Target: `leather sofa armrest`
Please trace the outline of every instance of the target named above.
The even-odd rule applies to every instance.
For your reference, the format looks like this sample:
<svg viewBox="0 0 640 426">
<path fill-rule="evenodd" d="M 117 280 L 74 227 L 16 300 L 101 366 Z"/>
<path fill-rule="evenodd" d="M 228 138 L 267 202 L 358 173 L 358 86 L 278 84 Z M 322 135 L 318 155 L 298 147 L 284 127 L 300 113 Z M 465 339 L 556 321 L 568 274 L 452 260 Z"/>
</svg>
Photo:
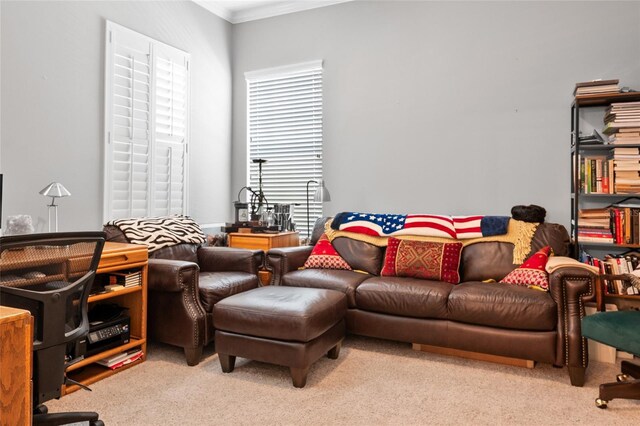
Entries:
<svg viewBox="0 0 640 426">
<path fill-rule="evenodd" d="M 556 359 L 558 364 L 568 366 L 572 385 L 581 387 L 584 383 L 584 373 L 588 363 L 588 353 L 586 339 L 582 337 L 581 328 L 581 321 L 585 314 L 584 306 L 586 302 L 594 301 L 596 296 L 596 283 L 597 275 L 590 270 L 579 266 L 563 266 L 556 269 L 549 275 L 550 293 L 557 305 L 558 323 L 558 338 Z"/>
<path fill-rule="evenodd" d="M 197 284 L 197 275 L 199 271 L 199 267 L 196 263 L 178 260 L 160 259 L 149 259 L 148 264 L 148 287 L 150 291 L 175 292 L 180 292 L 185 290 L 194 283 Z"/>
<path fill-rule="evenodd" d="M 271 285 L 280 285 L 282 277 L 286 273 L 302 267 L 313 249 L 313 246 L 296 246 L 298 247 L 275 248 L 268 251 L 266 255 L 265 268 L 271 272 Z"/>
<path fill-rule="evenodd" d="M 263 267 L 264 263 L 264 250 L 254 250 L 224 247 L 202 247 L 198 249 L 198 261 L 202 271 L 213 272 L 245 272 L 257 275 L 259 269 Z"/>
</svg>

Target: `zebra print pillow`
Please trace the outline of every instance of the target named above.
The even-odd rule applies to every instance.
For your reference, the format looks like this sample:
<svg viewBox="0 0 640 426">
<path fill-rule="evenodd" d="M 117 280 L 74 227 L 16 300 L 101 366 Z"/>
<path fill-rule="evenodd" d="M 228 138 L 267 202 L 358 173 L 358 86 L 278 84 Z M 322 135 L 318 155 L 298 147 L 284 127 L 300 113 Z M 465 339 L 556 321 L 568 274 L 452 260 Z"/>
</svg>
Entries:
<svg viewBox="0 0 640 426">
<path fill-rule="evenodd" d="M 130 243 L 137 244 L 146 245 L 150 253 L 159 249 L 183 243 L 203 244 L 206 240 L 206 237 L 199 225 L 188 216 L 175 215 L 172 216 L 120 219 L 108 222 L 107 225 L 117 226 L 124 234 Z"/>
</svg>

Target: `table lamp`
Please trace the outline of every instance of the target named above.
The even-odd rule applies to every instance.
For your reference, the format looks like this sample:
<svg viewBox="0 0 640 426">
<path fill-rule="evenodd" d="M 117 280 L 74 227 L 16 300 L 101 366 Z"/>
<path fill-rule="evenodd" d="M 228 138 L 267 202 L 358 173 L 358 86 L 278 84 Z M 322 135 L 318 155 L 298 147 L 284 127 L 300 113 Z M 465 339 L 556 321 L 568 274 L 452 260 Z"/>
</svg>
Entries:
<svg viewBox="0 0 640 426">
<path fill-rule="evenodd" d="M 44 188 L 39 192 L 42 196 L 51 197 L 51 204 L 48 205 L 48 219 L 49 221 L 48 226 L 49 232 L 52 232 L 52 222 L 56 224 L 55 225 L 53 232 L 58 232 L 58 224 L 57 205 L 55 204 L 56 198 L 66 197 L 71 195 L 69 191 L 60 183 L 56 182 L 52 182 Z M 53 210 L 54 221 L 53 222 L 51 216 Z"/>
<path fill-rule="evenodd" d="M 314 202 L 320 202 L 331 201 L 330 194 L 325 185 L 324 179 L 320 179 L 319 181 L 309 180 L 306 185 L 306 198 L 307 220 L 307 241 L 309 241 L 311 237 L 310 226 L 310 222 L 309 193 L 309 183 L 317 183 L 318 185 L 314 194 Z"/>
</svg>

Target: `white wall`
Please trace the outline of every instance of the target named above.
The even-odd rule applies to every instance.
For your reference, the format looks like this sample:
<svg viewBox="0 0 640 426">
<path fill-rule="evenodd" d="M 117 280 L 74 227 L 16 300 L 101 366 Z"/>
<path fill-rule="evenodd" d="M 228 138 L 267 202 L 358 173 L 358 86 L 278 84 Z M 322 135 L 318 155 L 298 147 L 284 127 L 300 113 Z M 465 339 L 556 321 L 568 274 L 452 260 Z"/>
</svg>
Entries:
<svg viewBox="0 0 640 426">
<path fill-rule="evenodd" d="M 619 78 L 622 84 L 640 89 L 640 2 L 403 2 L 366 1 L 347 3 L 233 26 L 234 75 L 232 194 L 246 182 L 246 71 L 324 58 L 324 173 L 333 201 L 325 205 L 325 214 L 349 211 L 461 214 L 508 214 L 513 204 L 538 204 L 547 208 L 549 221 L 570 225 L 569 153 L 570 107 L 574 83 L 596 78 Z"/>
<path fill-rule="evenodd" d="M 231 82 L 231 25 L 189 1 L 31 2 L 4 1 L 0 3 L 1 25 L 1 134 L 0 169 L 4 176 L 3 220 L 14 214 L 31 214 L 39 231 L 47 229 L 47 201 L 38 192 L 51 181 L 60 181 L 73 195 L 59 201 L 60 231 L 101 229 L 103 195 L 104 37 L 105 19 L 109 20 L 191 53 L 192 120 L 190 152 L 190 214 L 201 224 L 228 220 L 230 200 Z"/>
</svg>

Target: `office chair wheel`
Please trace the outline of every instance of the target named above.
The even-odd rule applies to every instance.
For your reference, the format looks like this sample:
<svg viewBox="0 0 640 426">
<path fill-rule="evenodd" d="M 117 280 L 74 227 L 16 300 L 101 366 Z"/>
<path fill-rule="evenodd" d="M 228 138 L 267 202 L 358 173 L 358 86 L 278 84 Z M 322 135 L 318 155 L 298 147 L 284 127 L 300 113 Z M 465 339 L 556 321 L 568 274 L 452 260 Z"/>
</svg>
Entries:
<svg viewBox="0 0 640 426">
<path fill-rule="evenodd" d="M 42 414 L 46 414 L 48 413 L 48 409 L 45 404 L 41 404 L 34 408 L 33 415 Z"/>
<path fill-rule="evenodd" d="M 625 382 L 629 380 L 631 378 L 626 374 L 618 374 L 616 377 L 616 381 L 619 382 Z"/>
<path fill-rule="evenodd" d="M 601 409 L 606 409 L 608 401 L 597 398 L 595 401 L 596 407 L 597 407 Z"/>
</svg>

